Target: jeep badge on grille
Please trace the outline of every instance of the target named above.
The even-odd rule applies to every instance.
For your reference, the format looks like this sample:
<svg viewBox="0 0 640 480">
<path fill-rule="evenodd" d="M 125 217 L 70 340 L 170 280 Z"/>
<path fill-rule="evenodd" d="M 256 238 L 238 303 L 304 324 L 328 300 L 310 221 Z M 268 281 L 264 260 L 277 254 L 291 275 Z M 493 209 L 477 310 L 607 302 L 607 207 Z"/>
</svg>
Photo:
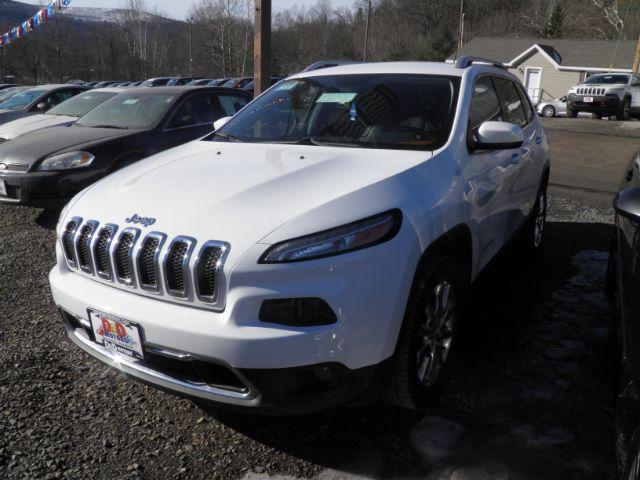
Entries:
<svg viewBox="0 0 640 480">
<path fill-rule="evenodd" d="M 127 223 L 139 224 L 144 226 L 145 227 L 151 226 L 152 225 L 156 223 L 156 219 L 151 217 L 142 217 L 137 214 L 133 214 L 130 218 L 126 218 L 125 221 Z"/>
</svg>

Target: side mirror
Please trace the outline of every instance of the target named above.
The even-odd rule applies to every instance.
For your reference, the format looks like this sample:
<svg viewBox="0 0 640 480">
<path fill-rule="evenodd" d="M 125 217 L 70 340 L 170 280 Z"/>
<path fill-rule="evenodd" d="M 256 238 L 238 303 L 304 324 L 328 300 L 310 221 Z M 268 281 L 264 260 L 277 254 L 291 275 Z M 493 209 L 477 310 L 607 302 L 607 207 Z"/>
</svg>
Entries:
<svg viewBox="0 0 640 480">
<path fill-rule="evenodd" d="M 40 111 L 48 110 L 49 106 L 48 103 L 44 102 L 41 102 L 36 105 L 36 109 Z"/>
<path fill-rule="evenodd" d="M 224 126 L 232 117 L 230 116 L 225 116 L 227 117 L 223 117 L 215 121 L 213 125 L 214 129 L 214 131 L 218 130 Z"/>
<path fill-rule="evenodd" d="M 619 192 L 614 199 L 614 207 L 617 214 L 630 220 L 637 223 L 640 223 L 640 188 L 634 187 Z"/>
<path fill-rule="evenodd" d="M 487 121 L 480 126 L 476 134 L 476 140 L 473 146 L 473 150 L 489 150 L 512 149 L 520 147 L 524 142 L 524 134 L 521 128 L 513 124 L 507 122 Z"/>
</svg>

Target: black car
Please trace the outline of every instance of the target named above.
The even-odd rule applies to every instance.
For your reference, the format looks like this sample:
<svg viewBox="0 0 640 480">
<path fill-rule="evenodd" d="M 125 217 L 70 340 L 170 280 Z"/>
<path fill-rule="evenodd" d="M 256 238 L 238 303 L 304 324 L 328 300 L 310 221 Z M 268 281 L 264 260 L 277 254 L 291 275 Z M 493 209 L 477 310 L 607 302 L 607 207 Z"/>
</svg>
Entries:
<svg viewBox="0 0 640 480">
<path fill-rule="evenodd" d="M 42 85 L 24 90 L 14 95 L 0 103 L 0 124 L 28 116 L 45 112 L 62 102 L 80 93 L 88 90 L 89 88 L 83 85 Z"/>
<path fill-rule="evenodd" d="M 19 85 L 15 84 L 0 84 L 0 91 L 5 89 L 15 87 Z"/>
<path fill-rule="evenodd" d="M 616 228 L 610 256 L 608 275 L 608 294 L 615 299 L 618 312 L 617 323 L 618 380 L 617 385 L 616 430 L 616 450 L 621 478 L 634 480 L 640 478 L 640 150 L 629 163 L 614 202 L 616 213 Z"/>
<path fill-rule="evenodd" d="M 6 203 L 39 207 L 54 207 L 63 204 L 74 194 L 108 174 L 143 158 L 198 138 L 212 131 L 214 120 L 234 114 L 251 100 L 251 96 L 244 91 L 210 87 L 160 87 L 151 89 L 133 89 L 111 98 L 82 117 L 72 126 L 47 128 L 26 134 L 0 145 L 0 203 Z"/>
<path fill-rule="evenodd" d="M 145 81 L 143 81 L 140 85 L 140 86 L 145 87 L 154 87 L 167 86 L 168 82 L 172 80 L 172 77 L 161 77 L 157 78 L 149 79 Z"/>
</svg>

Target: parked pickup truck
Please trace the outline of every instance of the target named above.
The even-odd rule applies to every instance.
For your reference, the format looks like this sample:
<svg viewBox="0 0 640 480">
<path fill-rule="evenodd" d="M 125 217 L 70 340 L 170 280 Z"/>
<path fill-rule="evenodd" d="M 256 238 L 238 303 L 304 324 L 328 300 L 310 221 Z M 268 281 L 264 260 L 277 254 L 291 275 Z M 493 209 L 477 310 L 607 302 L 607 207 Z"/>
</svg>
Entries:
<svg viewBox="0 0 640 480">
<path fill-rule="evenodd" d="M 580 112 L 590 112 L 601 118 L 607 116 L 616 116 L 618 120 L 627 120 L 631 117 L 640 117 L 640 79 L 638 75 L 612 73 L 592 75 L 582 83 L 571 88 L 568 93 L 567 110 L 567 117 L 576 118 Z"/>
</svg>

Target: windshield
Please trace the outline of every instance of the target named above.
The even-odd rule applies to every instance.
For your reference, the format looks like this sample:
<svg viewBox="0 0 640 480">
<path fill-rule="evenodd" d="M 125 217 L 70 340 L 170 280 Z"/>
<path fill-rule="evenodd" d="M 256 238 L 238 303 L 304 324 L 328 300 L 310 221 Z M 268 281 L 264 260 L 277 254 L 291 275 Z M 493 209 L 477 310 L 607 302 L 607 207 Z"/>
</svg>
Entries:
<svg viewBox="0 0 640 480">
<path fill-rule="evenodd" d="M 240 112 L 209 139 L 216 141 L 235 141 L 265 143 L 284 143 L 420 150 L 434 150 L 445 144 L 449 136 L 457 102 L 459 79 L 445 76 L 417 75 L 378 74 L 374 75 L 344 75 L 311 77 L 283 81 Z"/>
<path fill-rule="evenodd" d="M 123 93 L 108 100 L 92 110 L 80 119 L 76 124 L 80 126 L 112 128 L 149 128 L 158 123 L 171 106 L 176 96 L 167 94 L 151 94 L 146 93 Z"/>
<path fill-rule="evenodd" d="M 585 82 L 587 84 L 627 84 L 629 81 L 629 75 L 612 75 L 606 74 L 608 75 L 594 75 L 588 78 Z"/>
<path fill-rule="evenodd" d="M 93 92 L 83 93 L 63 102 L 46 113 L 48 115 L 79 117 L 84 115 L 88 112 L 108 99 L 116 95 L 116 92 L 97 92 Z"/>
<path fill-rule="evenodd" d="M 13 87 L 0 91 L 0 102 L 4 101 L 29 88 L 30 87 Z"/>
<path fill-rule="evenodd" d="M 23 92 L 19 93 L 8 99 L 0 103 L 0 109 L 14 110 L 15 111 L 24 109 L 35 100 L 45 93 L 45 90 L 30 90 Z"/>
</svg>

